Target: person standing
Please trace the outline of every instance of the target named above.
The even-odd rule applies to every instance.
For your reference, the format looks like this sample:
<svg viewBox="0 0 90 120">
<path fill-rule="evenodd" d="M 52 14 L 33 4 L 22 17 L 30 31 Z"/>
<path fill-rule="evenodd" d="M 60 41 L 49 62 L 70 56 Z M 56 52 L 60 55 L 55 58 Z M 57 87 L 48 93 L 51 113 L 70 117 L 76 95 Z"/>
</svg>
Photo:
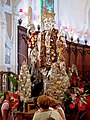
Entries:
<svg viewBox="0 0 90 120">
<path fill-rule="evenodd" d="M 10 101 L 11 95 L 9 91 L 6 91 L 4 94 L 4 99 L 3 99 L 1 108 L 2 118 L 4 120 L 14 120 L 14 118 L 11 111 L 11 102 Z"/>
</svg>

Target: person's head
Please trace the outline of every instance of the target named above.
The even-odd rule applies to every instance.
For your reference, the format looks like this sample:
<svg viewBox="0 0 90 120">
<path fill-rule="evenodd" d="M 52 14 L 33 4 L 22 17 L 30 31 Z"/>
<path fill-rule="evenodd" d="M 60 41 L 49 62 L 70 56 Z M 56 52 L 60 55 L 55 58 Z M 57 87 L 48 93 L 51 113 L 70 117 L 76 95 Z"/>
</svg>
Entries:
<svg viewBox="0 0 90 120">
<path fill-rule="evenodd" d="M 10 100 L 11 96 L 11 93 L 8 91 L 7 90 L 4 94 L 4 100 L 7 99 L 5 100 Z"/>
<path fill-rule="evenodd" d="M 43 95 L 41 96 L 39 96 L 37 100 L 37 104 L 40 108 L 45 109 L 49 109 L 50 100 L 49 96 Z"/>
<path fill-rule="evenodd" d="M 55 108 L 59 105 L 59 102 L 53 98 L 50 98 L 50 107 Z"/>
</svg>

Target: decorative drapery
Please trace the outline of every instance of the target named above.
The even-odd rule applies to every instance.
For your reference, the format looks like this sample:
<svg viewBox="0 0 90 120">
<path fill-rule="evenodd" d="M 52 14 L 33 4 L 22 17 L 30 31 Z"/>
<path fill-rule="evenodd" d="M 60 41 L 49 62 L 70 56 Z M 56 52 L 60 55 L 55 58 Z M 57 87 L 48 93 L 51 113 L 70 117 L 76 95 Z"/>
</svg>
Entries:
<svg viewBox="0 0 90 120">
<path fill-rule="evenodd" d="M 64 25 L 68 27 L 71 27 L 77 30 L 82 31 L 86 31 L 88 28 L 88 10 L 90 7 L 89 3 L 90 1 L 88 0 L 62 0 L 62 1 L 58 3 L 60 4 L 59 7 L 60 7 L 59 10 L 60 15 L 59 20 L 60 20 L 62 25 Z"/>
</svg>

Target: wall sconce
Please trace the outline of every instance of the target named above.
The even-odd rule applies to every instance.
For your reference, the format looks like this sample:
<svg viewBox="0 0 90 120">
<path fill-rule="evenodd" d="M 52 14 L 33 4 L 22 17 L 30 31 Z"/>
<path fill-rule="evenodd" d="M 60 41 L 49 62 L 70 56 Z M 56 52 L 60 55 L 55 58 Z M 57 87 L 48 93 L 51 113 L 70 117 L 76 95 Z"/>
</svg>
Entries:
<svg viewBox="0 0 90 120">
<path fill-rule="evenodd" d="M 22 23 L 22 19 L 18 19 L 18 23 L 20 27 Z"/>
<path fill-rule="evenodd" d="M 87 40 L 85 38 L 85 45 L 87 45 Z"/>
<path fill-rule="evenodd" d="M 77 40 L 78 44 L 80 40 L 78 37 Z"/>
<path fill-rule="evenodd" d="M 23 15 L 23 9 L 20 9 L 19 12 L 19 17 L 18 21 L 19 27 L 22 23 L 22 19 Z"/>
<path fill-rule="evenodd" d="M 67 34 L 65 34 L 65 40 L 67 40 Z"/>
<path fill-rule="evenodd" d="M 71 42 L 73 42 L 73 37 L 71 35 Z"/>
</svg>

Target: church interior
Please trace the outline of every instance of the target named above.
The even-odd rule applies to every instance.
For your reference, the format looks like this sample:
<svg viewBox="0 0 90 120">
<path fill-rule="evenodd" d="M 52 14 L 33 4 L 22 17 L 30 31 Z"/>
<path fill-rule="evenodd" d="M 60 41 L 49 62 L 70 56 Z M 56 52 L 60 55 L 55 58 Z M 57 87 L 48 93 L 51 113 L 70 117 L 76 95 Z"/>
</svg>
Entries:
<svg viewBox="0 0 90 120">
<path fill-rule="evenodd" d="M 6 91 L 8 91 L 10 98 L 10 105 L 12 109 L 13 119 L 9 119 L 6 114 L 7 120 L 50 120 L 90 120 L 90 0 L 0 0 L 0 107 L 0 111 L 3 113 L 2 110 L 4 102 L 2 102 Z M 45 112 L 50 112 L 48 111 L 52 111 L 49 117 L 51 117 L 54 119 L 48 119 Z M 2 118 L 0 115 L 0 120 L 6 120 L 4 115 L 2 114 Z M 58 110 L 56 103 L 60 107 L 61 111 Z M 48 109 L 43 108 L 47 103 Z M 54 113 L 56 109 L 57 113 Z M 39 105 L 42 101 L 41 106 Z M 8 99 L 8 97 L 4 97 Z"/>
</svg>

